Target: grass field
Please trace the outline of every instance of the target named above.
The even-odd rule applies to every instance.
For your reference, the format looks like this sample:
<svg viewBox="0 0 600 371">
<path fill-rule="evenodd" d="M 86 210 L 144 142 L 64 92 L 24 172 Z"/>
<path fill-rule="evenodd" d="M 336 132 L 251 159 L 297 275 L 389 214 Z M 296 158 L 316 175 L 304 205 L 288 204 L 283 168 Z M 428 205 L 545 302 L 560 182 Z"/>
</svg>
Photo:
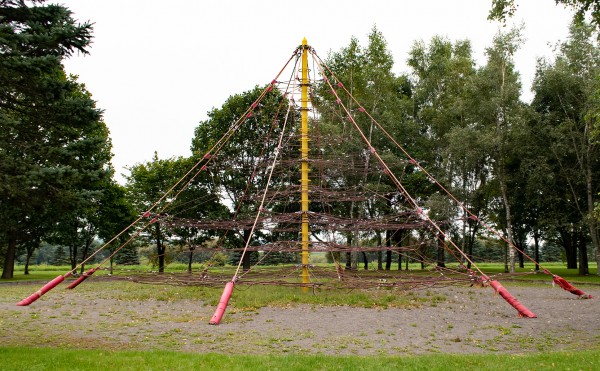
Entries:
<svg viewBox="0 0 600 371">
<path fill-rule="evenodd" d="M 357 356 L 293 355 L 243 355 L 197 354 L 163 351 L 142 352 L 19 347 L 9 348 L 0 347 L 1 368 L 6 371 L 36 370 L 61 371 L 102 369 L 121 370 L 453 370 L 540 370 L 544 369 L 559 370 L 600 370 L 600 351 L 542 353 L 522 355 L 439 355 L 395 357 L 383 356 L 361 357 Z"/>
</svg>

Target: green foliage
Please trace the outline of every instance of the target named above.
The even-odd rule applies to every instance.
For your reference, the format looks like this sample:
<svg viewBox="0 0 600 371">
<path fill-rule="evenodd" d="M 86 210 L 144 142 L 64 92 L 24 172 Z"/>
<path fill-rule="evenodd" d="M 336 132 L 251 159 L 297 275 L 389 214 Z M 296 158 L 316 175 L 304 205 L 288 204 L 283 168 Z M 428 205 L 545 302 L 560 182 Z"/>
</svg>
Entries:
<svg viewBox="0 0 600 371">
<path fill-rule="evenodd" d="M 597 27 L 600 27 L 600 3 L 596 0 L 556 0 L 556 4 L 562 3 L 576 10 L 575 16 L 575 20 L 577 23 L 581 23 L 585 22 L 585 18 L 589 15 L 591 18 L 591 23 Z"/>
<path fill-rule="evenodd" d="M 227 255 L 221 252 L 216 252 L 218 253 L 213 254 L 210 259 L 206 261 L 206 265 L 210 266 L 221 267 L 225 266 L 225 263 L 226 265 L 228 259 Z"/>
<path fill-rule="evenodd" d="M 284 252 L 270 252 L 266 257 L 262 259 L 262 263 L 266 265 L 274 265 L 294 263 L 298 262 L 299 258 L 296 253 Z"/>
<path fill-rule="evenodd" d="M 126 194 L 126 188 L 112 181 L 103 185 L 99 206 L 96 210 L 98 229 L 98 237 L 107 241 L 125 229 L 128 225 L 132 223 L 135 218 L 135 212 Z M 126 239 L 128 235 L 122 235 L 120 242 Z"/>
<path fill-rule="evenodd" d="M 155 246 L 149 245 L 140 246 L 137 250 L 138 256 L 143 264 L 147 264 L 151 265 L 152 271 L 157 269 L 162 273 L 168 265 L 174 261 L 176 253 L 174 248 L 166 243 L 164 243 L 161 245 L 163 249 L 160 253 Z M 159 259 L 159 256 L 162 256 L 162 259 Z"/>
<path fill-rule="evenodd" d="M 589 234 L 592 241 L 592 246 L 596 251 L 596 260 L 600 262 L 599 247 L 599 225 L 593 215 L 595 202 L 598 202 L 598 186 L 600 178 L 600 162 L 598 154 L 598 142 L 593 139 L 592 134 L 597 122 L 594 114 L 598 109 L 598 99 L 600 67 L 600 47 L 593 28 L 585 24 L 575 22 L 571 26 L 569 39 L 561 45 L 554 61 L 541 61 L 538 66 L 538 70 L 534 84 L 535 97 L 532 104 L 538 115 L 539 120 L 535 129 L 541 147 L 545 147 L 545 151 L 537 154 L 546 175 L 544 183 L 540 183 L 546 203 L 542 214 L 548 228 L 557 243 L 563 246 L 570 267 L 577 267 L 578 250 L 585 248 Z M 579 262 L 583 274 L 586 268 L 586 260 Z M 580 258 L 587 255 L 582 251 Z"/>
<path fill-rule="evenodd" d="M 349 202 L 335 201 L 325 209 L 337 216 L 354 219 L 379 218 L 404 210 L 407 201 L 385 172 L 378 159 L 367 149 L 369 145 L 376 149 L 378 154 L 409 191 L 418 196 L 425 192 L 428 186 L 418 187 L 421 179 L 400 149 L 385 135 L 384 130 L 399 141 L 412 154 L 419 148 L 420 139 L 416 126 L 410 118 L 413 110 L 413 90 L 408 76 L 396 76 L 392 70 L 394 62 L 384 37 L 374 26 L 368 36 L 368 44 L 362 47 L 356 38 L 352 38 L 347 46 L 338 51 L 329 54 L 326 63 L 332 72 L 330 77 L 334 84 L 343 84 L 344 89 L 338 89 L 340 103 L 332 93 L 326 82 L 317 87 L 319 99 L 317 107 L 320 113 L 319 132 L 328 144 L 323 146 L 320 154 L 324 160 L 336 163 L 344 162 L 345 166 L 326 168 L 319 180 L 321 187 L 342 194 L 346 192 L 362 192 L 367 201 L 360 200 Z M 361 235 L 357 232 L 346 231 L 335 238 L 344 239 L 346 245 L 358 245 L 360 240 L 375 238 L 377 234 L 386 232 L 370 230 Z M 354 124 L 349 123 L 339 103 L 356 112 L 353 116 Z M 358 113 L 363 109 L 381 125 L 383 131 L 368 116 Z M 353 259 L 348 254 L 345 259 L 349 268 Z M 349 91 L 361 107 L 347 94 L 343 90 Z"/>
<path fill-rule="evenodd" d="M 4 278 L 12 276 L 14 256 L 17 246 L 26 247 L 29 255 L 42 240 L 58 232 L 77 227 L 86 216 L 81 215 L 97 201 L 101 184 L 109 179 L 112 173 L 109 163 L 111 154 L 107 128 L 89 92 L 72 76 L 66 76 L 61 61 L 75 52 L 86 53 L 91 39 L 92 26 L 88 23 L 78 25 L 67 8 L 57 5 L 39 5 L 41 1 L 32 2 L 30 6 L 20 1 L 3 1 L 0 10 L 0 76 L 2 80 L 0 91 L 0 202 L 3 212 L 0 216 L 0 235 L 8 244 L 3 274 Z"/>
<path fill-rule="evenodd" d="M 228 257 L 227 264 L 234 266 L 237 266 L 242 256 L 242 253 L 238 251 L 234 252 L 228 253 Z M 248 251 L 245 255 L 245 260 L 249 265 L 253 265 L 257 263 L 259 259 L 259 253 L 256 251 Z"/>
<path fill-rule="evenodd" d="M 140 264 L 140 261 L 137 246 L 136 248 L 135 244 L 130 243 L 124 247 L 115 255 L 114 259 L 115 263 L 123 265 L 135 265 Z"/>
<path fill-rule="evenodd" d="M 226 207 L 220 204 L 217 198 L 210 189 L 210 181 L 204 174 L 196 175 L 189 171 L 194 166 L 194 160 L 190 158 L 183 158 L 159 159 L 156 152 L 153 160 L 133 166 L 127 179 L 126 187 L 128 199 L 136 210 L 142 213 L 146 211 L 150 212 L 152 217 L 168 216 L 197 219 L 208 218 L 216 218 L 227 213 Z M 163 271 L 165 266 L 165 259 L 172 261 L 175 251 L 167 251 L 167 245 L 186 244 L 200 244 L 206 241 L 214 235 L 214 231 L 199 230 L 191 227 L 173 228 L 166 228 L 159 219 L 148 226 L 143 234 L 139 236 L 140 243 L 147 243 L 153 241 L 156 245 L 156 254 L 151 254 L 147 257 L 156 263 L 159 271 Z"/>
<path fill-rule="evenodd" d="M 50 264 L 58 266 L 61 266 L 68 262 L 69 260 L 62 245 L 58 245 L 55 250 L 54 256 L 53 256 L 51 262 L 50 260 Z"/>
<path fill-rule="evenodd" d="M 128 198 L 132 204 L 135 210 L 141 213 L 151 209 L 156 202 L 155 210 L 161 210 L 168 204 L 169 200 L 163 197 L 167 191 L 171 189 L 184 174 L 187 170 L 188 161 L 183 157 L 167 159 L 160 159 L 157 152 L 155 152 L 152 160 L 144 163 L 140 163 L 136 164 L 130 168 L 130 175 L 126 177 L 127 182 L 126 187 Z"/>
<path fill-rule="evenodd" d="M 508 18 L 512 17 L 515 13 L 517 9 L 517 5 L 515 4 L 515 0 L 492 0 L 492 6 L 489 13 L 488 18 L 490 20 L 496 20 L 505 23 Z"/>
<path fill-rule="evenodd" d="M 428 44 L 420 40 L 414 43 L 409 53 L 408 63 L 413 72 L 415 114 L 414 120 L 419 129 L 419 135 L 422 139 L 413 156 L 436 178 L 448 186 L 457 181 L 461 182 L 454 187 L 465 204 L 469 204 L 470 195 L 486 183 L 486 166 L 485 143 L 481 137 L 481 130 L 476 119 L 473 106 L 477 102 L 474 84 L 476 70 L 469 40 L 453 42 L 435 35 Z M 427 198 L 438 189 L 430 184 L 428 187 L 417 186 L 423 198 Z M 464 136 L 469 130 L 474 132 L 467 141 Z M 473 210 L 477 214 L 483 205 Z M 466 191 L 460 196 L 461 189 Z"/>
<path fill-rule="evenodd" d="M 277 88 L 263 94 L 265 87 L 256 87 L 252 90 L 230 96 L 222 106 L 208 113 L 208 120 L 202 121 L 196 129 L 192 144 L 192 149 L 195 158 L 202 158 L 206 153 L 212 157 L 207 170 L 210 176 L 203 184 L 212 192 L 224 198 L 223 203 L 229 205 L 231 210 L 224 207 L 216 207 L 213 214 L 205 216 L 215 219 L 228 219 L 233 217 L 237 220 L 254 217 L 258 207 L 258 202 L 250 202 L 266 187 L 267 173 L 267 166 L 271 161 L 277 145 L 277 140 L 284 128 L 285 116 L 288 103 Z M 235 233 L 228 233 L 222 241 L 224 247 L 243 248 L 251 237 L 249 228 Z M 281 174 L 272 179 L 272 184 L 288 186 L 297 178 L 297 171 L 290 175 L 286 168 Z M 255 232 L 250 243 L 255 246 L 261 244 L 270 236 Z M 245 255 L 244 269 L 248 269 L 250 264 L 257 261 L 258 255 L 255 251 Z M 229 255 L 229 263 L 237 265 L 241 256 L 240 252 Z M 297 112 L 291 109 L 290 122 L 298 118 Z M 285 208 L 287 205 L 273 204 L 272 209 Z M 283 152 L 279 158 L 286 158 L 287 154 Z M 231 135 L 224 135 L 235 128 Z M 291 130 L 289 123 L 285 130 Z M 218 153 L 214 146 L 218 143 Z M 287 151 L 298 153 L 288 148 Z"/>
<path fill-rule="evenodd" d="M 254 191 L 265 183 L 265 175 L 263 171 L 255 172 L 257 166 L 265 161 L 274 151 L 276 145 L 275 141 L 280 133 L 283 125 L 283 114 L 277 115 L 278 112 L 285 112 L 286 107 L 282 105 L 282 94 L 276 89 L 267 94 L 256 107 L 251 116 L 247 118 L 249 108 L 258 100 L 265 88 L 256 87 L 252 90 L 230 96 L 222 106 L 214 109 L 208 113 L 208 120 L 202 121 L 196 129 L 191 148 L 195 158 L 200 158 L 212 150 L 211 155 L 215 155 L 213 147 L 217 141 L 224 139 L 218 153 L 211 161 L 212 182 L 206 182 L 212 186 L 211 191 L 225 193 L 234 208 L 240 207 L 245 193 Z M 225 134 L 238 122 L 243 122 L 240 128 L 234 132 L 232 136 L 224 138 Z M 251 211 L 242 209 L 242 213 Z M 251 187 L 246 191 L 247 184 Z"/>
<path fill-rule="evenodd" d="M 575 10 L 575 16 L 574 20 L 578 23 L 584 23 L 588 15 L 593 25 L 600 28 L 600 3 L 596 0 L 555 0 L 556 5 L 562 4 Z M 502 24 L 506 24 L 507 19 L 513 17 L 517 10 L 518 5 L 515 0 L 492 0 L 492 5 L 488 17 L 489 20 L 495 20 L 501 22 Z"/>
</svg>

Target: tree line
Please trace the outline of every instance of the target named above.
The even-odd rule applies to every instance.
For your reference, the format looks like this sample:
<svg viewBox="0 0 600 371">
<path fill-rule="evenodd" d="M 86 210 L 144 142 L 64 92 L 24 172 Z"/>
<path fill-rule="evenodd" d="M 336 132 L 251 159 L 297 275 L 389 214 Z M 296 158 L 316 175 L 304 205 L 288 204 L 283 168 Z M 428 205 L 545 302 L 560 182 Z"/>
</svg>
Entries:
<svg viewBox="0 0 600 371">
<path fill-rule="evenodd" d="M 408 55 L 409 72 L 398 75 L 393 72 L 394 62 L 382 33 L 373 27 L 365 47 L 354 37 L 347 46 L 329 54 L 325 62 L 369 112 L 393 134 L 414 158 L 457 197 L 478 219 L 495 226 L 522 251 L 532 241 L 535 260 L 543 243 L 562 246 L 568 267 L 589 274 L 588 255 L 600 263 L 599 234 L 599 161 L 597 152 L 600 129 L 600 51 L 597 28 L 580 16 L 571 25 L 568 39 L 561 43 L 552 59 L 539 61 L 533 86 L 533 101 L 522 102 L 520 77 L 514 63 L 514 54 L 522 46 L 523 30 L 519 28 L 500 31 L 487 47 L 485 64 L 477 66 L 469 40 L 452 41 L 440 36 L 414 43 Z M 42 244 L 66 246 L 71 267 L 92 253 L 97 239 L 106 241 L 126 227 L 177 181 L 257 98 L 260 88 L 233 95 L 220 107 L 212 110 L 196 129 L 189 158 L 158 159 L 133 165 L 124 187 L 113 181 L 110 136 L 101 112 L 84 85 L 65 73 L 61 61 L 77 51 L 87 53 L 92 36 L 92 24 L 75 22 L 70 11 L 62 6 L 12 0 L 0 0 L 0 177 L 0 255 L 4 265 L 2 278 L 12 278 L 16 255 L 28 261 Z M 247 177 L 262 149 L 256 146 L 273 125 L 268 114 L 252 116 L 251 129 L 231 139 L 236 144 L 222 154 L 218 178 L 204 173 L 194 179 L 179 201 L 179 217 L 193 218 L 230 218 L 232 207 L 251 214 L 252 206 L 241 202 L 242 193 L 260 189 L 266 179 L 255 177 L 249 185 Z M 447 230 L 469 254 L 473 254 L 484 232 L 479 224 L 457 208 L 427 180 L 426 176 L 375 133 L 372 142 L 403 175 L 403 183 Z M 164 270 L 166 249 L 176 242 L 189 247 L 191 263 L 194 248 L 219 236 L 218 230 L 175 229 L 156 223 L 137 239 L 139 245 L 155 244 L 158 270 Z M 323 132 L 339 132 L 334 100 L 317 84 L 314 97 L 323 111 L 319 124 Z M 384 213 L 396 200 L 355 203 L 338 212 L 367 218 Z M 345 184 L 373 184 L 374 177 L 331 173 Z M 248 230 L 227 236 L 225 247 L 239 247 L 246 242 Z M 506 247 L 506 270 L 523 263 L 523 256 Z M 263 112 L 276 112 L 280 98 L 275 91 L 262 105 Z M 345 152 L 355 147 L 357 138 L 349 136 L 334 151 Z M 369 155 L 361 154 L 351 160 L 368 167 Z M 367 119 L 358 123 L 368 132 L 378 132 Z M 243 265 L 248 267 L 257 257 L 249 253 Z M 227 191 L 230 204 L 225 205 L 219 196 Z M 201 200 L 202 207 L 190 208 L 183 206 Z M 115 248 L 129 237 L 125 235 L 115 242 Z M 280 254 L 278 262 L 294 259 Z M 136 255 L 134 246 L 122 252 Z M 359 236 L 348 235 L 348 245 Z M 270 238 L 292 238 L 281 234 Z M 393 242 L 392 233 L 383 239 Z M 463 223 L 450 222 L 462 218 Z"/>
</svg>

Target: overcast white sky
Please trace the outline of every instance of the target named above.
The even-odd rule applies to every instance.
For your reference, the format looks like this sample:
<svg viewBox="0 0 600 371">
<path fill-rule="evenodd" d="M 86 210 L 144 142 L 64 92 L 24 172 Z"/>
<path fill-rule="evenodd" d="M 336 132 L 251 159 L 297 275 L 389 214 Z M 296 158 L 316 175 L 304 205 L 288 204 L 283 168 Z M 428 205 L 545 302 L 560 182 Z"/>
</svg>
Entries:
<svg viewBox="0 0 600 371">
<path fill-rule="evenodd" d="M 406 60 L 414 40 L 429 41 L 433 35 L 443 35 L 451 40 L 470 39 L 479 65 L 485 64 L 484 51 L 500 27 L 486 19 L 492 0 L 346 0 L 342 1 L 322 0 L 287 1 L 283 0 L 160 1 L 152 0 L 55 0 L 73 10 L 75 19 L 94 22 L 94 40 L 88 56 L 75 56 L 65 62 L 67 72 L 78 75 L 105 113 L 104 118 L 110 130 L 113 142 L 114 164 L 119 182 L 123 180 L 119 174 L 128 172 L 124 167 L 151 160 L 155 150 L 161 159 L 188 154 L 194 129 L 212 107 L 220 107 L 229 96 L 268 83 L 273 79 L 304 37 L 323 59 L 330 50 L 336 51 L 348 44 L 353 35 L 365 46 L 367 36 L 374 24 L 382 32 L 394 57 L 396 73 L 408 72 Z M 551 45 L 566 38 L 572 13 L 550 0 L 519 0 L 520 6 L 512 23 L 525 22 L 526 43 L 516 57 L 516 64 L 522 76 L 524 101 L 531 98 L 530 87 L 538 57 L 553 55 Z"/>
</svg>

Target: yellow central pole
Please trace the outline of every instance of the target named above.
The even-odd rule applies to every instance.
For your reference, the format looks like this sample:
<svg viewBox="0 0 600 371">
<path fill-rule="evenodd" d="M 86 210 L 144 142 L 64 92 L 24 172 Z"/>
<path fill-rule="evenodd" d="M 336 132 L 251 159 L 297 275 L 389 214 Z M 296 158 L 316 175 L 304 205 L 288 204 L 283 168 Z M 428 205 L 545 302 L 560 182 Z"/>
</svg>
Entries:
<svg viewBox="0 0 600 371">
<path fill-rule="evenodd" d="M 309 84 L 308 71 L 308 47 L 306 37 L 302 42 L 302 58 L 301 71 L 302 75 L 301 86 L 301 126 L 300 130 L 301 152 L 301 220 L 302 223 L 301 227 L 302 241 L 301 247 L 302 269 L 302 277 L 303 291 L 308 293 L 309 275 L 308 271 L 309 255 L 309 221 L 308 217 L 309 203 L 308 188 L 309 190 L 309 178 L 308 155 L 309 151 L 308 142 L 308 134 L 309 130 L 308 123 L 308 88 Z"/>
</svg>

